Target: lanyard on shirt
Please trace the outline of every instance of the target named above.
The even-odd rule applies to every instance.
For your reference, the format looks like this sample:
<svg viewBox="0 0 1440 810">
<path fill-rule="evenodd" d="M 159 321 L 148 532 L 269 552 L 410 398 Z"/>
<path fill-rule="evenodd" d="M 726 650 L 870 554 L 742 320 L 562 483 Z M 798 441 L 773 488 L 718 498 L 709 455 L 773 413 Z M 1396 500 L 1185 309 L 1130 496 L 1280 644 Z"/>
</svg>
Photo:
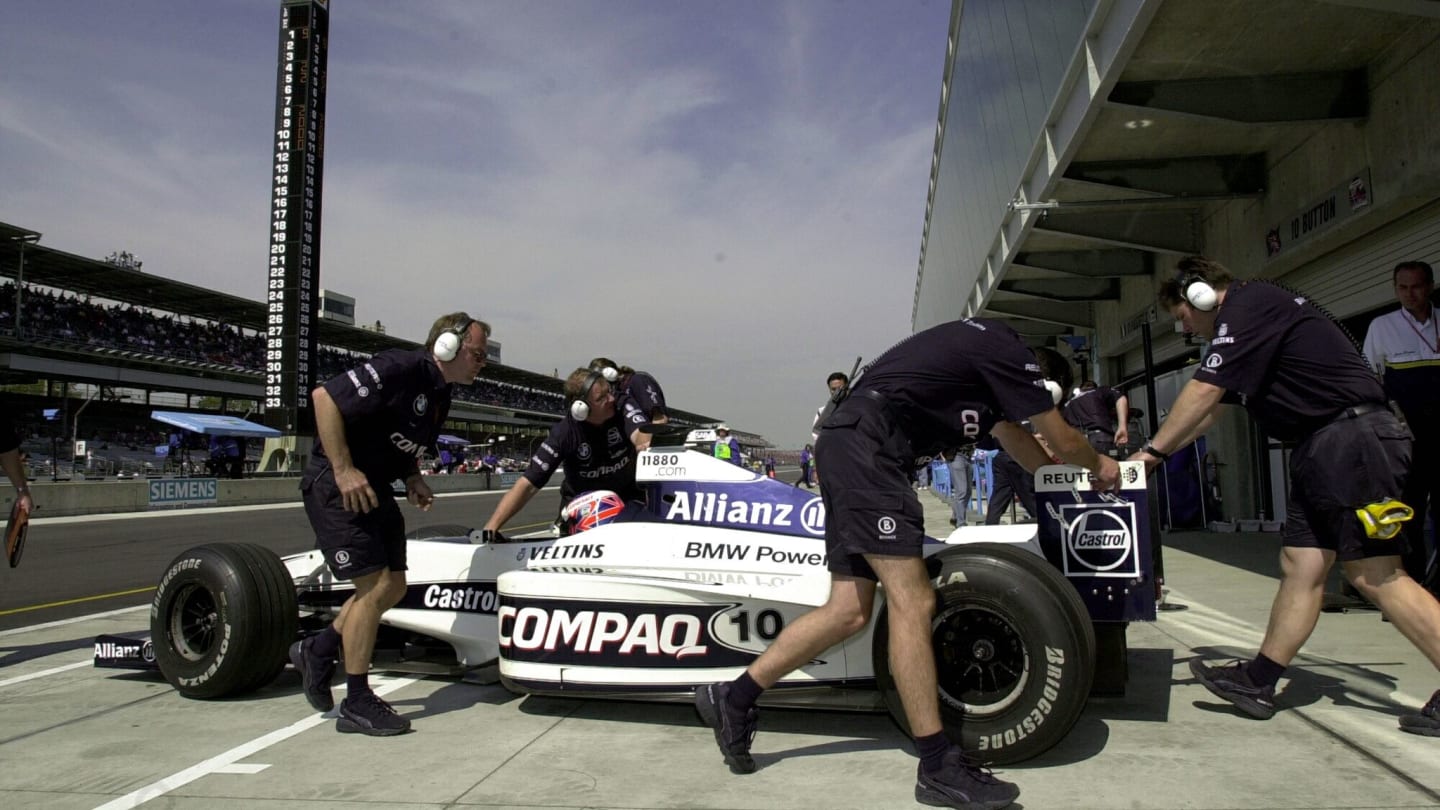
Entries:
<svg viewBox="0 0 1440 810">
<path fill-rule="evenodd" d="M 1432 349 L 1429 339 L 1417 326 L 1413 318 L 1409 317 L 1404 318 L 1405 322 L 1417 335 L 1421 340 L 1422 345 L 1426 346 L 1426 350 L 1433 350 L 1435 353 L 1440 354 L 1440 324 L 1436 320 L 1436 313 L 1434 307 L 1432 307 L 1429 320 L 1435 333 L 1435 338 Z"/>
</svg>

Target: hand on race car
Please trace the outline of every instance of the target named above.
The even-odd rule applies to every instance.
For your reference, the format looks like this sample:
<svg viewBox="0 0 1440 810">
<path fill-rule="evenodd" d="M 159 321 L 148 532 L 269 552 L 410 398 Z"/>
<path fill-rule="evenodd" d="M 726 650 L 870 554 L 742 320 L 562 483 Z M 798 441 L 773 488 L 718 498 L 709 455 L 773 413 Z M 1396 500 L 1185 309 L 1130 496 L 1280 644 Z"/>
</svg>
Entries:
<svg viewBox="0 0 1440 810">
<path fill-rule="evenodd" d="M 642 451 L 646 450 L 650 447 L 652 440 L 652 433 L 639 429 L 637 429 L 630 434 L 631 441 L 637 451 Z"/>
<path fill-rule="evenodd" d="M 342 470 L 334 469 L 334 475 L 337 487 L 341 494 L 343 505 L 346 511 L 366 513 L 378 507 L 378 498 L 364 473 L 353 467 Z"/>
<path fill-rule="evenodd" d="M 429 511 L 434 501 L 434 494 L 422 475 L 417 472 L 405 479 L 407 498 L 409 502 L 424 511 Z"/>
<path fill-rule="evenodd" d="M 481 529 L 481 537 L 482 543 L 505 543 L 510 541 L 497 529 Z"/>
<path fill-rule="evenodd" d="M 1118 462 L 1114 459 L 1106 455 L 1098 455 L 1099 462 L 1098 469 L 1092 471 L 1093 478 L 1092 483 L 1092 491 L 1113 491 L 1119 489 L 1120 477 L 1120 470 Z"/>
</svg>

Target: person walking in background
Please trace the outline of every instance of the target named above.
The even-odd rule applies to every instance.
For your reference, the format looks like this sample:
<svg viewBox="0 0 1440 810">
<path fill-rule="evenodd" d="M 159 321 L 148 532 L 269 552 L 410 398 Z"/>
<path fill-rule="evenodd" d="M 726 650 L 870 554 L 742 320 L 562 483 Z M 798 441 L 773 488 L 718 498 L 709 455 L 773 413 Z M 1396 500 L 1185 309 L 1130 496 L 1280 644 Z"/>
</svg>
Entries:
<svg viewBox="0 0 1440 810">
<path fill-rule="evenodd" d="M 799 456 L 800 474 L 794 485 L 798 487 L 802 485 L 808 488 L 813 488 L 812 477 L 812 446 L 808 443 L 801 451 Z"/>
</svg>

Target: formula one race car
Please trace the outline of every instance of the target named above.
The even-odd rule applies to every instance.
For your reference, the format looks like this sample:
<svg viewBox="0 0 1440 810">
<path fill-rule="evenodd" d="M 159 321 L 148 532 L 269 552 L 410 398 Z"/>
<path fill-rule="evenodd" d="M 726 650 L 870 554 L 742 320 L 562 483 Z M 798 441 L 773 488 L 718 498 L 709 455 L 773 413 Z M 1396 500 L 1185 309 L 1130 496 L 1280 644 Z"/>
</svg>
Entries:
<svg viewBox="0 0 1440 810">
<path fill-rule="evenodd" d="M 411 533 L 407 595 L 384 614 L 375 667 L 456 675 L 496 664 L 502 684 L 519 693 L 687 702 L 699 684 L 734 678 L 790 622 L 827 599 L 830 583 L 823 540 L 825 512 L 818 495 L 678 446 L 639 453 L 637 478 L 647 490 L 647 503 L 570 536 L 499 543 L 479 543 L 480 533 L 461 527 L 433 527 Z M 1076 588 L 1042 552 L 1034 525 L 961 528 L 946 540 L 927 539 L 925 550 L 938 597 L 933 629 L 942 711 L 950 733 L 988 762 L 1009 763 L 1035 756 L 1062 739 L 1081 713 L 1090 691 L 1096 653 L 1092 619 Z M 214 698 L 248 692 L 268 684 L 286 665 L 286 650 L 296 638 L 323 629 L 353 590 L 333 579 L 318 551 L 280 558 L 256 544 L 209 544 L 184 552 L 164 571 L 153 599 L 150 622 L 153 644 L 115 637 L 97 639 L 97 666 L 145 666 L 147 655 L 175 688 L 191 698 Z M 887 612 L 882 590 L 867 628 L 780 682 L 763 696 L 766 705 L 888 711 L 905 726 L 889 660 Z M 1089 545 L 1118 543 L 1090 530 Z M 1060 523 L 1077 526 L 1087 519 L 1071 514 Z"/>
</svg>

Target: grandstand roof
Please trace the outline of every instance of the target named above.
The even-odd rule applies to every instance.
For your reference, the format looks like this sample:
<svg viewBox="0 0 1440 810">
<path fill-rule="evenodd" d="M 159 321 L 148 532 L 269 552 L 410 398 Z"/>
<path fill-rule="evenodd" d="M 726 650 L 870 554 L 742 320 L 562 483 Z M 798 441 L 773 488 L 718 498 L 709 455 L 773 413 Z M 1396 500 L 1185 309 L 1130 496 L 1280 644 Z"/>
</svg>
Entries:
<svg viewBox="0 0 1440 810">
<path fill-rule="evenodd" d="M 24 257 L 24 280 L 29 283 L 194 318 L 223 323 L 260 332 L 266 328 L 267 312 L 264 303 L 94 259 L 87 258 L 34 243 L 42 234 L 0 221 L 0 277 L 17 278 L 21 251 Z M 317 326 L 320 344 L 368 354 L 392 348 L 411 349 L 420 346 L 416 342 L 322 319 Z M 481 378 L 558 394 L 563 390 L 563 379 L 497 363 L 488 363 Z M 672 415 L 696 423 L 715 421 L 709 416 L 671 408 Z"/>
</svg>

